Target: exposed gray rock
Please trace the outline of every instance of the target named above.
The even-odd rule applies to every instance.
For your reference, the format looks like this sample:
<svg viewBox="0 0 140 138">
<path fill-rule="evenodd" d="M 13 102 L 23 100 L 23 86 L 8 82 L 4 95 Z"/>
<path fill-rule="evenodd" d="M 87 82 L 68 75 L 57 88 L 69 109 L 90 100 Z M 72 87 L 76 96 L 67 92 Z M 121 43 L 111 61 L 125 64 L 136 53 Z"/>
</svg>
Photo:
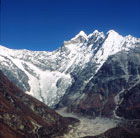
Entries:
<svg viewBox="0 0 140 138">
<path fill-rule="evenodd" d="M 86 86 L 84 90 L 85 91 L 77 91 L 81 89 L 75 89 L 79 86 L 77 85 L 73 86 L 73 91 L 70 90 L 69 93 L 64 96 L 60 103 L 60 106 L 65 105 L 69 107 L 68 111 L 79 113 L 84 115 L 88 115 L 93 117 L 101 115 L 102 116 L 111 116 L 115 113 L 112 112 L 115 110 L 116 106 L 115 96 L 121 92 L 125 90 L 128 90 L 140 81 L 140 52 L 138 47 L 137 49 L 133 49 L 127 52 L 123 51 L 109 57 L 107 61 L 105 62 L 101 68 L 89 82 Z M 133 92 L 134 98 L 132 95 L 131 98 L 133 99 L 129 100 L 132 102 L 134 100 L 135 102 L 135 95 L 139 94 L 139 91 L 137 94 Z M 125 101 L 127 96 L 126 96 L 122 94 L 119 95 L 121 101 L 124 97 Z M 82 80 L 83 75 L 79 76 Z M 127 101 L 125 105 L 127 108 Z M 125 94 L 128 95 L 130 94 Z M 139 100 L 138 103 L 140 102 Z"/>
</svg>

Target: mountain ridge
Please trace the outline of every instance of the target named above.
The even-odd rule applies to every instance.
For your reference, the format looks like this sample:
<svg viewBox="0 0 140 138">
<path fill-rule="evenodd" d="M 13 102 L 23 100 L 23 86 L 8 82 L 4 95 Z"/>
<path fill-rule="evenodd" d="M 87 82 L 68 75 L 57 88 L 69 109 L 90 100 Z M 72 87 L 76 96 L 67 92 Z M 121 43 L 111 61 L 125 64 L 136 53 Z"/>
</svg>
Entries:
<svg viewBox="0 0 140 138">
<path fill-rule="evenodd" d="M 69 88 L 72 87 L 75 82 L 75 78 L 77 78 L 79 73 L 82 72 L 88 68 L 93 68 L 88 74 L 86 79 L 85 77 L 81 84 L 84 88 L 89 81 L 98 71 L 102 66 L 108 57 L 118 52 L 123 50 L 127 51 L 132 48 L 136 47 L 136 43 L 140 43 L 140 39 L 130 36 L 123 37 L 113 30 L 108 31 L 106 35 L 102 32 L 95 30 L 92 34 L 87 35 L 82 31 L 69 41 L 64 41 L 64 45 L 56 50 L 51 52 L 43 51 L 16 50 L 9 49 L 1 46 L 0 49 L 0 60 L 1 64 L 0 68 L 8 78 L 19 86 L 23 90 L 39 99 L 50 106 L 53 106 L 57 104 Z M 83 88 L 78 88 L 81 89 Z"/>
<path fill-rule="evenodd" d="M 92 137 L 100 138 L 105 137 L 109 138 L 120 137 L 126 138 L 128 136 L 131 138 L 140 136 L 139 132 L 140 128 L 140 118 L 139 114 L 140 110 L 140 40 L 130 35 L 123 37 L 113 30 L 109 31 L 105 34 L 96 30 L 87 36 L 84 32 L 81 32 L 69 41 L 64 41 L 63 45 L 56 50 L 51 52 L 43 51 L 15 50 L 9 49 L 4 47 L 0 47 L 0 70 L 14 83 L 24 91 L 55 109 L 59 111 L 67 111 L 67 113 L 65 114 L 74 113 L 79 116 L 86 117 L 91 119 L 97 118 L 103 118 L 119 120 L 120 122 L 116 127 L 113 125 L 110 130 L 108 130 L 104 133 L 94 137 L 94 134 L 89 132 Z M 78 138 L 81 136 L 87 136 L 86 131 L 82 131 L 84 135 L 77 136 L 84 124 L 82 124 L 74 128 L 66 135 L 71 137 L 74 133 Z M 97 126 L 102 124 L 98 121 Z M 92 121 L 96 123 L 96 120 Z"/>
</svg>

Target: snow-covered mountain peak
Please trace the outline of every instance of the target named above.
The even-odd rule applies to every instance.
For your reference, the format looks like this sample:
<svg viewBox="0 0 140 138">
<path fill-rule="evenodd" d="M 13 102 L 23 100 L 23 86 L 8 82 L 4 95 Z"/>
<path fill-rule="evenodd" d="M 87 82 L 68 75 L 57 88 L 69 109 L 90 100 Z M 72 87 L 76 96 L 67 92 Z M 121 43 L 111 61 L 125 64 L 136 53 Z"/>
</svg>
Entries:
<svg viewBox="0 0 140 138">
<path fill-rule="evenodd" d="M 115 30 L 110 30 L 105 34 L 109 35 L 118 34 Z"/>
<path fill-rule="evenodd" d="M 98 30 L 94 30 L 93 34 L 99 33 L 99 31 Z"/>
<path fill-rule="evenodd" d="M 87 36 L 85 32 L 84 31 L 80 31 L 78 35 L 85 36 Z"/>
<path fill-rule="evenodd" d="M 80 31 L 75 37 L 70 40 L 74 40 L 80 37 L 82 37 L 86 39 L 87 39 L 87 35 L 84 31 Z"/>
<path fill-rule="evenodd" d="M 120 34 L 113 30 L 109 30 L 106 34 L 106 38 L 110 38 L 115 39 L 120 36 L 121 38 L 122 36 Z"/>
<path fill-rule="evenodd" d="M 98 32 L 100 31 L 96 30 L 94 32 L 88 35 L 88 39 L 91 43 L 91 40 L 93 42 L 94 41 L 95 42 L 101 38 L 104 39 L 105 37 L 103 32 Z"/>
<path fill-rule="evenodd" d="M 124 37 L 120 35 L 116 32 L 113 30 L 111 30 L 107 32 L 106 36 L 106 40 L 105 41 L 110 43 L 111 45 L 111 42 L 116 43 L 122 41 Z"/>
<path fill-rule="evenodd" d="M 100 33 L 98 30 L 94 30 L 93 32 L 88 35 L 88 39 L 89 38 L 94 35 L 96 35 Z"/>
</svg>

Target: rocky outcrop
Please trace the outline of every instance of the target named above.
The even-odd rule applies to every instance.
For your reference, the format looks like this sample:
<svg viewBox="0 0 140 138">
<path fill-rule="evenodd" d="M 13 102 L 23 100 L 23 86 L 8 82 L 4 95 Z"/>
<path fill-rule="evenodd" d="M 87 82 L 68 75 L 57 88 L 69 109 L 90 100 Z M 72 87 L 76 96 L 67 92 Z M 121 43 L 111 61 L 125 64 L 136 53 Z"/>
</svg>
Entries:
<svg viewBox="0 0 140 138">
<path fill-rule="evenodd" d="M 61 116 L 47 106 L 43 103 L 32 97 L 24 93 L 5 77 L 1 71 L 0 72 L 0 137 L 5 138 L 40 138 L 38 137 L 45 138 L 49 138 L 58 136 L 69 130 L 69 125 L 72 124 L 78 120 L 70 118 L 65 118 Z"/>
<path fill-rule="evenodd" d="M 122 118 L 123 120 L 117 127 L 110 129 L 104 133 L 100 135 L 96 136 L 88 136 L 83 138 L 139 138 L 140 136 L 140 83 L 138 80 L 136 84 L 132 83 L 131 87 L 120 94 L 121 101 L 116 110 L 116 112 L 117 116 Z M 139 72 L 139 66 L 136 65 L 132 67 L 134 68 L 130 70 L 133 71 L 131 70 L 135 71 L 133 73 L 137 74 L 138 76 Z M 137 62 L 139 61 L 135 60 L 137 64 L 139 63 Z M 133 79 L 134 78 L 133 74 L 131 77 L 131 79 L 133 75 Z M 130 63 L 134 65 L 134 64 L 132 62 Z M 137 70 L 135 69 L 136 67 L 137 69 Z M 130 58 L 132 58 L 131 56 Z M 137 73 L 138 71 L 138 74 Z"/>
<path fill-rule="evenodd" d="M 137 85 L 133 87 L 129 90 L 124 92 L 123 99 L 122 103 L 118 106 L 120 107 L 118 107 L 116 112 L 118 116 L 128 119 L 140 119 L 140 83 L 137 84 Z"/>
</svg>

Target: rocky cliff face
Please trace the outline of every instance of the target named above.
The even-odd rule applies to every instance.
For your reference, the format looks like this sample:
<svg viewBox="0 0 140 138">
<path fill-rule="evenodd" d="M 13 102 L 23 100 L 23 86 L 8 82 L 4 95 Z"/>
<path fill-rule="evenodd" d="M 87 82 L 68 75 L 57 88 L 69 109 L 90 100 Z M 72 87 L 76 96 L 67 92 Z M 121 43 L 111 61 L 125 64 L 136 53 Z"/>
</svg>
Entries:
<svg viewBox="0 0 140 138">
<path fill-rule="evenodd" d="M 116 112 L 118 116 L 128 119 L 140 119 L 140 83 L 139 83 L 133 87 L 129 90 L 125 91 L 123 95 L 123 99 L 121 103 L 117 109 Z"/>
<path fill-rule="evenodd" d="M 131 87 L 128 89 L 127 89 L 120 93 L 120 95 L 119 95 L 121 100 L 119 104 L 118 102 L 117 108 L 115 110 L 116 115 L 122 119 L 122 122 L 117 127 L 110 129 L 104 133 L 100 135 L 96 136 L 88 136 L 84 138 L 139 138 L 140 136 L 140 81 L 137 79 L 135 84 L 130 85 Z M 134 80 L 131 78 L 134 78 L 139 74 L 139 66 L 136 65 L 132 67 L 134 68 L 130 71 L 133 72 L 130 80 Z M 130 58 L 132 58 L 132 61 L 133 61 L 134 56 L 133 59 L 130 55 Z M 132 65 L 134 65 L 133 63 L 131 62 Z M 134 77 L 134 73 L 136 76 Z M 139 61 L 135 60 L 134 61 L 138 61 L 136 63 Z M 137 71 L 136 69 L 137 67 Z M 127 86 L 129 87 L 129 85 Z"/>
<path fill-rule="evenodd" d="M 124 96 L 124 93 L 128 93 L 125 91 L 130 89 L 138 83 L 140 82 L 140 51 L 138 47 L 137 49 L 133 49 L 127 52 L 126 51 L 122 51 L 114 55 L 110 56 L 106 62 L 105 62 L 101 68 L 96 74 L 89 82 L 86 86 L 83 92 L 84 93 L 79 94 L 78 98 L 74 99 L 74 97 L 72 100 L 73 93 L 69 93 L 69 95 L 65 95 L 62 100 L 60 104 L 69 106 L 68 110 L 74 112 L 87 115 L 94 117 L 99 116 L 103 116 L 110 117 L 114 115 L 117 107 L 120 103 L 121 102 L 126 99 L 127 96 Z M 128 99 L 132 102 L 131 100 L 135 101 L 140 102 L 135 99 L 135 95 L 133 98 L 131 95 L 131 99 Z M 130 104 L 126 102 L 126 108 Z M 139 91 L 136 93 L 139 94 Z M 129 92 L 128 94 L 125 95 L 129 95 Z"/>
<path fill-rule="evenodd" d="M 121 117 L 123 119 L 121 123 L 116 127 L 112 128 L 108 130 L 104 133 L 97 136 L 88 136 L 83 138 L 139 138 L 140 136 L 140 84 L 138 81 L 138 84 L 137 84 L 128 90 L 123 92 L 121 96 L 123 99 L 119 106 L 118 107 L 116 111 L 117 116 Z"/>
<path fill-rule="evenodd" d="M 52 110 L 43 103 L 28 95 L 23 92 L 19 89 L 3 75 L 3 74 L 0 70 L 0 137 L 5 138 L 30 138 L 32 137 L 37 138 L 41 137 L 42 138 L 48 138 L 55 137 L 61 135 L 65 132 L 68 131 L 68 126 L 69 124 L 73 124 L 76 120 L 71 118 L 66 118 L 62 117 L 54 111 Z"/>
</svg>

